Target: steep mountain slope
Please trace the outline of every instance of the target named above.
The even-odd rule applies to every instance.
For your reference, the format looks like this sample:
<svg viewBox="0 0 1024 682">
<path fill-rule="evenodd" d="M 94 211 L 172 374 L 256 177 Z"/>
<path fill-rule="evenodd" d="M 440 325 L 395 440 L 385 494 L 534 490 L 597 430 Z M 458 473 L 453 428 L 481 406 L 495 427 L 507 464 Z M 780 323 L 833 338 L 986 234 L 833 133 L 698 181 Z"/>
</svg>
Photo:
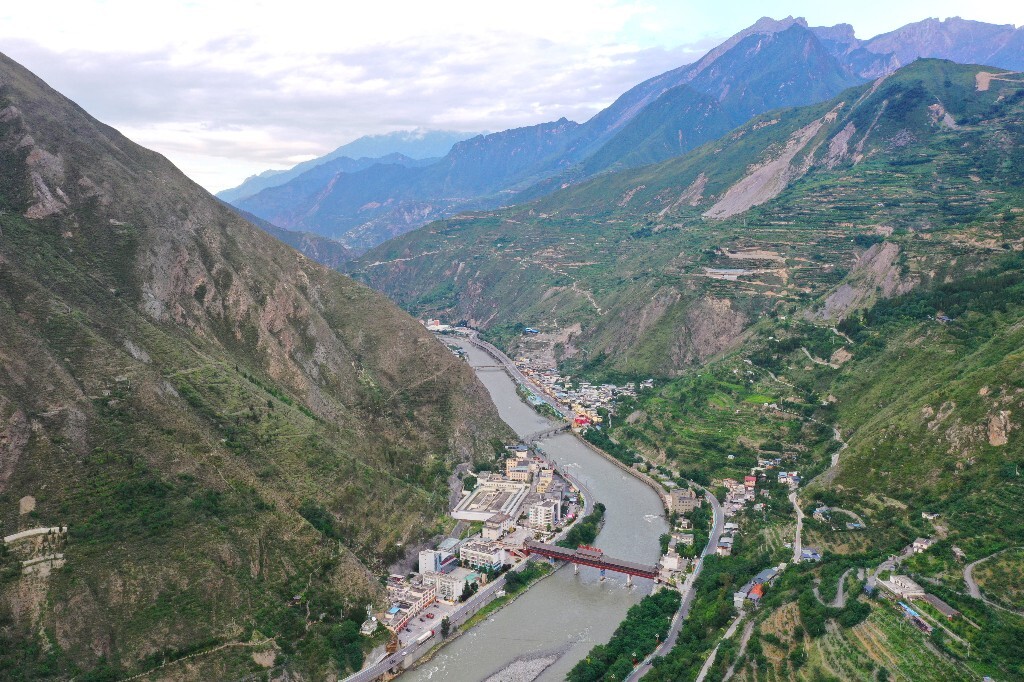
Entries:
<svg viewBox="0 0 1024 682">
<path fill-rule="evenodd" d="M 244 221 L 177 171 L 169 162 L 99 123 L 6 57 L 0 57 L 0 521 L 3 536 L 38 527 L 67 527 L 67 532 L 7 543 L 0 555 L 0 668 L 5 679 L 119 679 L 191 653 L 213 652 L 163 669 L 164 679 L 231 679 L 263 668 L 281 654 L 292 672 L 316 679 L 361 661 L 361 651 L 343 650 L 351 622 L 380 591 L 376 578 L 407 542 L 431 534 L 448 498 L 446 478 L 453 464 L 491 447 L 490 440 L 506 433 L 471 371 L 383 297 L 307 259 Z"/>
<path fill-rule="evenodd" d="M 587 177 L 608 168 L 632 167 L 660 161 L 682 154 L 710 140 L 715 139 L 758 114 L 776 108 L 809 104 L 829 99 L 846 88 L 860 83 L 861 79 L 853 76 L 823 48 L 813 33 L 800 23 L 795 23 L 786 30 L 768 34 L 754 33 L 739 41 L 685 84 L 669 90 L 638 114 L 612 139 L 581 165 Z"/>
<path fill-rule="evenodd" d="M 516 323 L 559 334 L 579 323 L 582 328 L 562 350 L 568 359 L 622 372 L 671 374 L 735 344 L 744 329 L 779 305 L 812 300 L 836 288 L 821 304 L 820 316 L 837 318 L 881 295 L 893 295 L 943 270 L 943 262 L 955 257 L 965 270 L 984 262 L 1012 232 L 1014 221 L 992 221 L 991 216 L 1020 201 L 1021 84 L 1019 77 L 940 61 L 921 60 L 888 78 L 847 91 L 822 105 L 769 112 L 720 139 L 677 159 L 640 169 L 606 175 L 517 208 L 438 223 L 375 248 L 350 265 L 360 276 L 410 310 L 472 321 L 506 344 L 514 341 Z M 864 252 L 873 241 L 900 230 L 915 236 L 893 248 Z"/>
<path fill-rule="evenodd" d="M 455 145 L 449 154 L 439 161 L 430 165 L 382 163 L 355 172 L 335 171 L 329 162 L 281 186 L 267 189 L 256 195 L 234 202 L 241 208 L 289 229 L 313 231 L 339 240 L 351 247 L 368 248 L 390 237 L 462 208 L 499 205 L 507 200 L 511 187 L 537 179 L 544 168 L 557 163 L 558 154 L 572 138 L 578 124 L 563 119 L 552 123 L 478 136 Z"/>
<path fill-rule="evenodd" d="M 319 166 L 332 161 L 346 159 L 348 163 L 385 158 L 396 155 L 418 160 L 444 157 L 455 143 L 473 137 L 476 133 L 432 130 L 413 130 L 361 137 L 336 149 L 330 153 L 298 164 L 287 170 L 269 170 L 246 179 L 241 185 L 217 193 L 218 198 L 228 202 L 234 202 L 256 194 L 265 189 L 282 185 Z M 356 168 L 340 169 L 351 171 Z"/>
<path fill-rule="evenodd" d="M 798 502 L 806 515 L 801 542 L 822 554 L 823 562 L 792 565 L 754 612 L 749 625 L 753 655 L 745 659 L 724 647 L 715 670 L 736 669 L 738 679 L 869 679 L 882 673 L 917 680 L 1020 679 L 1024 672 L 1024 611 L 1005 597 L 1005 577 L 974 597 L 965 587 L 965 567 L 992 556 L 1005 556 L 1024 539 L 1024 440 L 1019 433 L 1024 423 L 1024 264 L 1019 204 L 1001 216 L 1003 245 L 986 255 L 990 266 L 972 274 L 956 270 L 958 263 L 904 294 L 874 300 L 835 327 L 811 313 L 815 306 L 786 306 L 756 324 L 741 346 L 682 378 L 664 383 L 623 408 L 629 419 L 618 419 L 604 438 L 628 454 L 639 453 L 707 481 L 759 473 L 758 487 L 776 498 L 775 506 L 788 490 L 768 490 L 775 471 L 758 472 L 759 461 L 781 459 L 781 469 L 797 472 L 809 485 L 798 490 Z M 858 596 L 867 573 L 898 553 L 905 555 L 899 569 L 957 610 L 949 620 L 921 599 L 913 603 L 938 634 L 926 635 L 907 625 L 889 600 Z M 657 665 L 654 680 L 693 679 L 708 653 L 694 642 L 712 618 L 699 601 L 676 650 Z M 779 541 L 793 539 L 792 512 L 762 535 L 756 521 L 768 515 L 758 512 L 740 519 L 744 547 L 775 553 L 771 563 L 792 558 Z M 812 618 L 819 590 L 846 584 L 847 603 Z M 913 238 L 893 236 L 869 249 L 863 260 L 878 262 L 886 251 L 914 253 Z M 929 550 L 909 555 L 904 551 L 917 538 L 932 538 L 936 543 Z M 753 573 L 732 563 L 729 575 Z M 712 602 L 715 586 L 707 586 L 703 599 Z M 797 614 L 797 627 L 778 627 Z"/>
<path fill-rule="evenodd" d="M 577 138 L 566 151 L 565 158 L 572 162 L 582 161 L 597 151 L 607 141 L 656 100 L 669 91 L 690 82 L 714 64 L 716 60 L 750 35 L 769 35 L 786 30 L 794 25 L 805 24 L 802 20 L 790 16 L 780 20 L 763 17 L 748 28 L 742 30 L 711 50 L 694 64 L 685 65 L 654 77 L 635 86 L 619 97 L 610 105 L 582 124 Z"/>
</svg>

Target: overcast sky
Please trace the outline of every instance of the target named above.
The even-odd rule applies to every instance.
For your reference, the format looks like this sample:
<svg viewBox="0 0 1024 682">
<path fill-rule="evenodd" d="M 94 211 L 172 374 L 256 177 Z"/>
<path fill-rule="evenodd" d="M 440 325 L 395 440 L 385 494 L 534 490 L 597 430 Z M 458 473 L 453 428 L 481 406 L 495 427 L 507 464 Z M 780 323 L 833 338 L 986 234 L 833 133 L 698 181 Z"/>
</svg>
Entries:
<svg viewBox="0 0 1024 682">
<path fill-rule="evenodd" d="M 233 186 L 249 175 L 270 168 L 284 168 L 329 151 L 360 136 L 414 128 L 493 131 L 565 117 L 583 122 L 637 82 L 699 58 L 705 51 L 762 17 L 805 16 L 811 25 L 853 24 L 862 39 L 929 16 L 959 16 L 996 23 L 1024 24 L 1024 1 L 986 0 L 967 4 L 950 0 L 861 0 L 855 3 L 762 0 L 518 0 L 514 3 L 483 0 L 378 0 L 356 3 L 299 0 L 235 3 L 180 0 L 75 0 L 63 2 L 4 2 L 0 10 L 0 48 L 100 119 L 140 143 L 164 154 L 211 192 Z"/>
</svg>

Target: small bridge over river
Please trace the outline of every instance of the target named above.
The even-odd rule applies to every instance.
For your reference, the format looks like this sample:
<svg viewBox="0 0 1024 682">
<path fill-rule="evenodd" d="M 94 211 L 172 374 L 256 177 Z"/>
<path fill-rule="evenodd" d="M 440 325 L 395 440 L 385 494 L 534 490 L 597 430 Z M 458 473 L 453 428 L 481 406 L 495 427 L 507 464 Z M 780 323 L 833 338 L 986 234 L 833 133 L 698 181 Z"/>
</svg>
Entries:
<svg viewBox="0 0 1024 682">
<path fill-rule="evenodd" d="M 565 424 L 556 427 L 543 430 L 529 435 L 523 438 L 523 442 L 528 445 L 563 432 L 570 430 L 571 426 L 569 424 Z"/>
<path fill-rule="evenodd" d="M 627 584 L 632 584 L 632 576 L 658 580 L 659 571 L 657 567 L 635 563 L 607 556 L 599 549 L 584 545 L 574 550 L 554 545 L 544 544 L 531 540 L 527 540 L 523 547 L 525 552 L 542 556 L 552 559 L 574 563 L 577 573 L 580 565 L 590 566 L 600 569 L 603 580 L 605 571 L 609 570 L 614 572 L 623 573 L 627 576 Z"/>
</svg>

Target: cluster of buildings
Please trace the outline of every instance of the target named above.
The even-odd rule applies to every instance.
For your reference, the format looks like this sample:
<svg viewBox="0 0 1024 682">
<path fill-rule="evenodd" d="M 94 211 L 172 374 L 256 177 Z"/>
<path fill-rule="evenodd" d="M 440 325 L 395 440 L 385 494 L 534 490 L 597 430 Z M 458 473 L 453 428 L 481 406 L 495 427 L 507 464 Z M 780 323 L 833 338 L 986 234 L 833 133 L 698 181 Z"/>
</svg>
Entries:
<svg viewBox="0 0 1024 682">
<path fill-rule="evenodd" d="M 783 470 L 784 460 L 791 462 L 797 458 L 794 454 L 786 454 L 788 455 L 777 457 L 759 457 L 757 466 L 752 469 L 752 473 L 756 474 L 763 471 L 767 476 L 767 472 L 779 469 L 775 474 L 778 483 L 789 485 L 790 488 L 795 490 L 799 485 L 801 479 L 799 475 L 798 471 L 791 471 Z"/>
<path fill-rule="evenodd" d="M 486 584 L 490 572 L 499 571 L 510 559 L 505 548 L 477 539 L 462 541 L 450 538 L 442 542 L 437 549 L 422 550 L 419 555 L 419 572 L 409 576 L 391 575 L 386 585 L 389 607 L 381 614 L 380 621 L 385 627 L 397 633 L 407 626 L 409 622 L 437 602 L 452 604 L 460 600 L 465 591 L 473 586 Z M 435 616 L 431 613 L 426 616 L 431 619 Z"/>
<path fill-rule="evenodd" d="M 638 388 L 636 382 L 630 382 L 621 387 L 611 384 L 596 385 L 585 382 L 578 383 L 575 387 L 570 378 L 558 374 L 556 369 L 545 366 L 526 357 L 518 357 L 514 361 L 518 369 L 549 397 L 563 406 L 572 410 L 574 414 L 574 426 L 580 428 L 601 423 L 602 419 L 597 412 L 599 408 L 614 411 L 614 400 L 620 396 L 636 396 Z M 653 386 L 653 379 L 640 383 L 641 388 Z"/>
<path fill-rule="evenodd" d="M 922 601 L 928 603 L 946 619 L 953 620 L 961 613 L 935 595 L 927 593 L 925 589 L 915 581 L 906 575 L 893 574 L 887 580 L 878 580 L 877 585 L 882 588 L 883 596 L 899 603 L 909 620 L 920 619 L 920 615 L 906 604 L 915 601 Z M 930 633 L 931 626 L 924 623 Z"/>
<path fill-rule="evenodd" d="M 785 568 L 787 564 L 782 564 L 778 566 L 766 569 L 758 573 L 752 580 L 747 583 L 738 591 L 734 593 L 734 606 L 738 611 L 742 611 L 747 601 L 751 602 L 753 606 L 757 606 L 764 595 L 766 587 L 770 585 Z"/>
<path fill-rule="evenodd" d="M 578 505 L 578 495 L 547 461 L 537 456 L 531 456 L 525 444 L 512 447 L 511 456 L 505 460 L 503 472 L 479 477 L 477 486 L 462 499 L 451 514 L 454 519 L 484 523 L 483 539 L 496 541 L 513 528 L 524 526 L 531 530 L 544 533 L 552 531 L 566 518 L 575 518 L 563 513 L 563 509 Z M 525 523 L 517 523 L 523 516 Z"/>
<path fill-rule="evenodd" d="M 749 503 L 754 502 L 756 494 L 757 475 L 746 475 L 742 481 L 730 478 L 723 479 L 720 484 L 727 489 L 726 498 L 723 507 L 724 513 L 727 518 L 736 515 Z"/>
<path fill-rule="evenodd" d="M 693 560 L 679 554 L 680 545 L 692 547 L 694 543 L 694 535 L 692 531 L 692 522 L 685 515 L 702 506 L 704 500 L 702 496 L 689 488 L 676 488 L 669 491 L 665 496 L 665 504 L 669 512 L 679 516 L 670 537 L 668 551 L 662 557 L 659 563 L 661 573 L 660 580 L 671 585 L 678 581 L 688 570 Z"/>
<path fill-rule="evenodd" d="M 393 574 L 387 584 L 389 607 L 380 616 L 380 622 L 395 633 L 399 632 L 435 602 L 452 604 L 460 600 L 466 591 L 485 584 L 490 577 L 523 558 L 522 545 L 527 540 L 553 533 L 567 518 L 574 518 L 579 508 L 579 494 L 553 468 L 546 460 L 532 454 L 526 445 L 510 446 L 503 472 L 479 476 L 477 486 L 465 495 L 450 515 L 457 520 L 478 524 L 479 532 L 466 539 L 447 538 L 434 549 L 420 551 L 418 572 L 407 577 Z M 376 619 L 368 619 L 366 628 L 376 627 Z M 423 617 L 434 618 L 433 612 Z"/>
</svg>

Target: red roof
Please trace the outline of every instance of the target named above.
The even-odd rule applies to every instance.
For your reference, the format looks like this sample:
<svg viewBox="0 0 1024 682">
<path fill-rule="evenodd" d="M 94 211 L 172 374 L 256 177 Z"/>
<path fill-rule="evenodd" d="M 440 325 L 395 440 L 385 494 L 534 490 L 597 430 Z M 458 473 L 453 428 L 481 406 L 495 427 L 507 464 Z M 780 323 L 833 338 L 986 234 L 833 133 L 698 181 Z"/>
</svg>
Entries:
<svg viewBox="0 0 1024 682">
<path fill-rule="evenodd" d="M 752 598 L 760 598 L 763 596 L 764 588 L 763 584 L 757 584 L 749 591 L 749 596 Z"/>
</svg>

